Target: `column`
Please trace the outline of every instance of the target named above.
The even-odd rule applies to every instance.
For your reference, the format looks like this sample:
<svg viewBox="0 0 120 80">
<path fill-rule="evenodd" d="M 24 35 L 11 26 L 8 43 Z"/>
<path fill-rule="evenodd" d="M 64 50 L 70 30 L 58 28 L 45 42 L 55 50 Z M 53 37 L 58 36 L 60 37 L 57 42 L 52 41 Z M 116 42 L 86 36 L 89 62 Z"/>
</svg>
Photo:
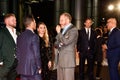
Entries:
<svg viewBox="0 0 120 80">
<path fill-rule="evenodd" d="M 87 13 L 87 6 L 86 5 L 87 1 L 85 0 L 75 0 L 75 15 L 74 13 L 75 19 L 75 24 L 78 29 L 81 29 L 84 25 L 84 21 L 86 17 Z"/>
<path fill-rule="evenodd" d="M 25 4 L 21 1 L 23 0 L 19 0 L 19 12 L 18 10 L 19 14 L 18 13 L 19 17 L 19 20 L 18 18 L 19 21 L 18 20 L 19 26 L 20 31 L 24 30 L 23 29 L 23 21 L 22 23 L 23 19 L 23 16 L 24 12 L 23 14 L 24 9 L 23 11 L 24 5 L 22 4 Z"/>
<path fill-rule="evenodd" d="M 10 11 L 8 11 L 9 9 L 8 10 L 9 3 L 8 5 L 9 1 L 10 0 L 0 0 L 0 15 L 4 15 Z"/>
<path fill-rule="evenodd" d="M 97 27 L 98 25 L 98 0 L 93 0 L 93 8 L 92 15 L 94 22 L 93 27 Z"/>
<path fill-rule="evenodd" d="M 12 8 L 12 12 L 17 16 L 18 16 L 18 11 L 19 7 L 18 4 L 18 0 L 12 0 L 12 6 L 11 4 Z"/>
<path fill-rule="evenodd" d="M 60 0 L 63 1 L 63 4 L 60 5 L 63 6 L 64 13 L 65 12 L 69 12 L 70 6 L 70 0 Z"/>
<path fill-rule="evenodd" d="M 59 21 L 60 9 L 60 0 L 55 0 L 55 21 L 54 19 L 55 25 L 54 23 L 55 27 L 58 23 L 59 25 Z"/>
<path fill-rule="evenodd" d="M 92 17 L 92 0 L 87 0 L 87 17 Z"/>
</svg>

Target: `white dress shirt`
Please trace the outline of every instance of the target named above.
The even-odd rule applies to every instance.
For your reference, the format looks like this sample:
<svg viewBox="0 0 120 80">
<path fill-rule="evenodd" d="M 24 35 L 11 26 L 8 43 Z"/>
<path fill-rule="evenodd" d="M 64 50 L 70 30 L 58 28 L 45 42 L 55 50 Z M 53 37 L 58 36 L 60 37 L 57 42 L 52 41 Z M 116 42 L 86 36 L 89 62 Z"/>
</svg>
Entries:
<svg viewBox="0 0 120 80">
<path fill-rule="evenodd" d="M 89 31 L 88 39 L 89 41 L 91 33 L 91 28 L 85 28 L 87 35 Z"/>
<path fill-rule="evenodd" d="M 6 28 L 7 28 L 13 38 L 15 43 L 16 43 L 17 38 L 16 29 L 14 27 L 13 31 L 10 27 L 7 26 Z"/>
</svg>

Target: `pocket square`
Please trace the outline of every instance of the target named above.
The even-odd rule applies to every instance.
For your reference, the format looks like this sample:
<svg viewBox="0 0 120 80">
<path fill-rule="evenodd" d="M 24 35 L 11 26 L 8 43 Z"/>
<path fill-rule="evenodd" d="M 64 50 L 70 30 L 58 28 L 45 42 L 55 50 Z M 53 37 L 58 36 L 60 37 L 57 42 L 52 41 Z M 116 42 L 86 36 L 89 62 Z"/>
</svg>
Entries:
<svg viewBox="0 0 120 80">
<path fill-rule="evenodd" d="M 66 35 L 65 38 L 68 39 L 69 37 L 70 36 Z"/>
</svg>

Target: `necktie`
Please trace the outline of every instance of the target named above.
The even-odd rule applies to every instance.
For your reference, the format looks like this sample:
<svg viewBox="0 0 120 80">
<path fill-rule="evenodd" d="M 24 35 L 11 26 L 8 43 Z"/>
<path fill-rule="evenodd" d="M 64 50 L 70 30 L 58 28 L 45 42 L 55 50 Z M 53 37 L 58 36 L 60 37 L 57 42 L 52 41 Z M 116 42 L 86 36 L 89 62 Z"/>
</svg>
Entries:
<svg viewBox="0 0 120 80">
<path fill-rule="evenodd" d="M 89 36 L 90 32 L 89 31 L 89 27 L 87 30 L 88 41 L 89 40 Z"/>
</svg>

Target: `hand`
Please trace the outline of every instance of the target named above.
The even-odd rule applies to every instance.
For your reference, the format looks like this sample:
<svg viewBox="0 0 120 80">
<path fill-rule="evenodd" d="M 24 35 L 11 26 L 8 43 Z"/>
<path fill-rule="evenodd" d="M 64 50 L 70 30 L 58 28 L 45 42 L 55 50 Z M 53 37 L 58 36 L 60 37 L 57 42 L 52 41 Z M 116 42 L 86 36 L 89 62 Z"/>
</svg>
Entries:
<svg viewBox="0 0 120 80">
<path fill-rule="evenodd" d="M 105 44 L 103 45 L 102 46 L 103 49 L 107 49 L 107 45 Z"/>
<path fill-rule="evenodd" d="M 38 72 L 40 75 L 42 71 L 40 68 Z"/>
<path fill-rule="evenodd" d="M 52 65 L 52 62 L 50 60 L 48 63 L 48 68 L 50 69 Z"/>
<path fill-rule="evenodd" d="M 57 33 L 60 33 L 61 29 L 60 25 L 57 25 L 56 28 Z"/>
</svg>

